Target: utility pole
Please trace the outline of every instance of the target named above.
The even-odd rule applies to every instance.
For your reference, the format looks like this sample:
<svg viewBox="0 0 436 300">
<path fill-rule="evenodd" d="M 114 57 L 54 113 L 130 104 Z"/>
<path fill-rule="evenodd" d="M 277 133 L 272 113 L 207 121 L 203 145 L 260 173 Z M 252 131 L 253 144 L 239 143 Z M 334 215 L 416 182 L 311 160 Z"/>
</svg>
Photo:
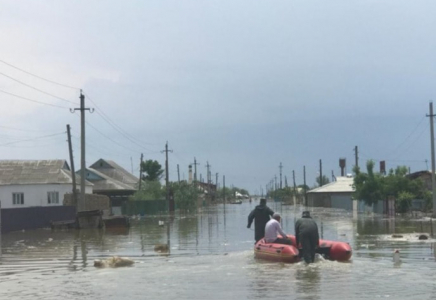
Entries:
<svg viewBox="0 0 436 300">
<path fill-rule="evenodd" d="M 211 165 L 209 165 L 208 160 L 206 165 L 207 171 L 207 177 L 206 179 L 208 195 L 209 200 L 211 200 L 210 189 L 210 169 Z"/>
<path fill-rule="evenodd" d="M 226 194 L 225 179 L 225 175 L 223 175 L 223 195 L 224 211 L 225 211 L 226 198 Z"/>
<path fill-rule="evenodd" d="M 287 176 L 285 176 L 285 186 L 287 189 L 288 185 L 287 180 Z"/>
<path fill-rule="evenodd" d="M 277 175 L 275 175 L 274 180 L 274 185 L 276 191 L 277 189 Z"/>
<path fill-rule="evenodd" d="M 354 150 L 355 154 L 355 167 L 358 168 L 358 146 L 355 146 Z"/>
<path fill-rule="evenodd" d="M 197 163 L 195 156 L 194 158 L 194 164 L 193 162 L 194 168 L 194 184 L 198 183 L 197 182 L 197 165 L 199 165 L 199 163 Z"/>
<path fill-rule="evenodd" d="M 322 167 L 322 161 L 320 158 L 319 162 L 319 166 L 320 170 L 319 168 L 320 178 L 319 176 L 320 180 L 320 186 L 323 186 L 323 182 Z"/>
<path fill-rule="evenodd" d="M 218 187 L 218 177 L 219 173 L 214 174 L 216 175 L 216 187 Z"/>
<path fill-rule="evenodd" d="M 141 153 L 140 162 L 140 168 L 139 183 L 139 190 L 141 190 L 142 180 L 142 169 L 143 157 L 143 153 Z"/>
<path fill-rule="evenodd" d="M 282 170 L 283 166 L 281 162 L 280 163 L 279 167 L 280 173 L 280 189 L 282 189 Z"/>
<path fill-rule="evenodd" d="M 168 150 L 168 142 L 166 142 L 165 146 L 165 150 L 162 150 L 161 153 L 164 153 L 165 151 L 166 159 L 165 163 L 166 179 L 165 177 L 166 185 L 166 201 L 169 202 L 169 169 L 168 156 L 168 152 L 173 152 L 172 150 Z"/>
<path fill-rule="evenodd" d="M 79 211 L 86 210 L 85 187 L 86 168 L 85 149 L 85 111 L 88 110 L 92 113 L 94 110 L 91 108 L 85 108 L 85 97 L 82 92 L 82 89 L 80 92 L 80 108 L 74 108 L 74 109 L 70 111 L 73 112 L 77 110 L 79 110 L 81 114 L 81 176 L 80 174 L 81 180 L 81 190 L 80 205 L 77 207 L 81 209 Z"/>
<path fill-rule="evenodd" d="M 71 137 L 70 126 L 71 125 L 67 124 L 67 131 L 69 148 L 69 152 L 71 168 L 72 182 L 72 192 L 73 202 L 76 208 L 76 214 L 78 210 L 77 204 L 78 206 L 77 199 L 76 181 L 76 177 L 74 163 L 72 146 Z"/>
<path fill-rule="evenodd" d="M 295 171 L 294 170 L 292 171 L 293 175 L 293 182 L 294 194 L 296 191 L 296 182 L 295 175 Z"/>
<path fill-rule="evenodd" d="M 178 183 L 180 183 L 180 175 L 179 164 L 177 164 L 177 168 L 178 178 Z"/>
<path fill-rule="evenodd" d="M 307 190 L 306 186 L 307 188 L 306 181 L 306 169 L 304 165 L 303 169 L 304 185 L 304 205 L 307 206 L 307 196 L 306 194 Z"/>
<path fill-rule="evenodd" d="M 431 154 L 432 174 L 431 172 L 432 187 L 433 217 L 436 217 L 436 189 L 435 168 L 435 156 L 434 135 L 434 119 L 435 115 L 433 113 L 433 103 L 431 102 L 430 101 L 429 106 L 430 114 L 426 116 L 430 118 L 430 124 L 431 144 Z"/>
</svg>

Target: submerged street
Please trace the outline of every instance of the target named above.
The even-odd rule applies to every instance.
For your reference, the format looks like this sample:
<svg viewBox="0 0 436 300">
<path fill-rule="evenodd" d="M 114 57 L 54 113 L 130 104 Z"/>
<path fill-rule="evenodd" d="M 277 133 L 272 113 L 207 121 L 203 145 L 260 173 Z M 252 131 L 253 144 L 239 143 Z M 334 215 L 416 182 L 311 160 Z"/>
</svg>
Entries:
<svg viewBox="0 0 436 300">
<path fill-rule="evenodd" d="M 352 213 L 339 210 L 320 208 L 311 209 L 322 238 L 349 242 L 353 249 L 352 260 L 347 263 L 323 261 L 307 266 L 303 263 L 287 264 L 256 260 L 253 255 L 254 231 L 246 228 L 247 216 L 259 201 L 255 200 L 251 203 L 245 202 L 240 205 L 218 205 L 204 208 L 195 215 L 149 216 L 133 219 L 130 230 L 54 231 L 47 229 L 4 234 L 2 238 L 3 255 L 0 261 L 0 299 L 7 299 L 267 299 L 371 299 L 382 298 L 405 299 L 432 299 L 436 291 L 434 266 L 435 262 L 435 239 L 417 240 L 418 233 L 430 233 L 429 221 L 399 218 L 393 219 L 361 215 L 353 217 Z M 286 206 L 269 201 L 268 205 L 283 216 L 282 227 L 286 233 L 294 234 L 294 221 L 301 215 L 302 207 Z M 111 257 L 115 255 L 129 257 L 135 261 L 134 267 L 97 269 L 93 265 L 94 260 Z M 156 244 L 167 244 L 169 240 L 170 252 L 165 254 L 153 251 Z M 395 266 L 392 259 L 395 248 L 399 250 L 402 263 Z M 392 238 L 393 233 L 398 234 L 399 238 Z M 159 227 L 159 221 L 163 221 L 165 225 Z"/>
</svg>

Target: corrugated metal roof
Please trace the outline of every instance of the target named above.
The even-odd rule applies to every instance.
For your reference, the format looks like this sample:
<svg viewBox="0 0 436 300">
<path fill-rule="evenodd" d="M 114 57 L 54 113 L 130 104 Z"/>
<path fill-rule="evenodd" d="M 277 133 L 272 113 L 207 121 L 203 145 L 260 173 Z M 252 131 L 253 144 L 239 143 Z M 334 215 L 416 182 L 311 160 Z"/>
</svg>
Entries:
<svg viewBox="0 0 436 300">
<path fill-rule="evenodd" d="M 99 159 L 99 160 L 90 166 L 90 168 L 97 171 L 101 174 L 104 174 L 110 178 L 127 185 L 132 189 L 136 189 L 136 185 L 139 181 L 139 178 L 130 173 L 112 160 Z"/>
<path fill-rule="evenodd" d="M 352 177 L 337 177 L 335 181 L 320 187 L 314 189 L 307 192 L 308 193 L 332 193 L 336 192 L 340 193 L 345 192 L 354 192 L 353 185 L 354 181 L 353 183 L 354 178 Z"/>
<path fill-rule="evenodd" d="M 12 185 L 35 184 L 59 184 L 72 183 L 72 179 L 70 169 L 66 160 L 0 160 L 0 185 Z M 88 186 L 93 184 L 86 182 Z"/>
<path fill-rule="evenodd" d="M 137 189 L 128 184 L 126 184 L 108 176 L 107 175 L 92 168 L 87 168 L 87 172 L 93 173 L 97 175 L 102 178 L 104 179 L 102 180 L 92 180 L 92 181 L 94 185 L 93 190 L 95 191 L 99 191 L 120 190 L 135 190 Z"/>
</svg>

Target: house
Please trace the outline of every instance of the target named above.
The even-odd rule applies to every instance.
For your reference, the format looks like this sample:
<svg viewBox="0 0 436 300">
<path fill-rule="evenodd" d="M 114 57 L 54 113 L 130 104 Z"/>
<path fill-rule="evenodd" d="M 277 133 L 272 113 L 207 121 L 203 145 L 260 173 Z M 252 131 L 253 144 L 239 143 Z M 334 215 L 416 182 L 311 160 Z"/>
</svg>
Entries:
<svg viewBox="0 0 436 300">
<path fill-rule="evenodd" d="M 421 179 L 423 182 L 426 188 L 430 191 L 432 191 L 432 184 L 431 171 L 423 170 L 425 171 L 420 171 L 408 174 L 405 176 L 412 180 L 417 179 Z"/>
<path fill-rule="evenodd" d="M 128 200 L 137 190 L 139 179 L 111 160 L 100 159 L 86 169 L 86 180 L 91 182 L 94 184 L 93 189 L 93 194 L 105 195 L 109 197 L 111 201 L 112 211 L 113 214 L 121 214 L 121 209 L 122 203 Z M 80 170 L 76 173 L 80 174 Z"/>
<path fill-rule="evenodd" d="M 62 206 L 64 195 L 68 193 L 72 193 L 72 175 L 68 163 L 64 160 L 0 160 L 0 199 L 2 208 L 19 208 L 41 206 Z M 92 185 L 88 182 L 85 188 L 86 193 L 92 193 Z"/>
<path fill-rule="evenodd" d="M 324 207 L 333 208 L 337 208 L 349 210 L 353 210 L 353 196 L 354 192 L 353 183 L 353 177 L 348 176 L 346 177 L 337 177 L 335 181 L 322 186 L 311 190 L 307 192 L 307 196 L 308 206 Z"/>
<path fill-rule="evenodd" d="M 66 194 L 72 194 L 72 176 L 68 163 L 64 160 L 0 160 L 0 191 L 1 213 L 1 228 L 2 232 L 27 229 L 32 229 L 46 227 L 50 227 L 52 221 L 61 221 L 74 220 L 76 211 L 75 206 L 67 206 L 63 205 L 63 200 Z M 87 182 L 85 188 L 86 193 L 92 193 L 92 184 Z"/>
</svg>

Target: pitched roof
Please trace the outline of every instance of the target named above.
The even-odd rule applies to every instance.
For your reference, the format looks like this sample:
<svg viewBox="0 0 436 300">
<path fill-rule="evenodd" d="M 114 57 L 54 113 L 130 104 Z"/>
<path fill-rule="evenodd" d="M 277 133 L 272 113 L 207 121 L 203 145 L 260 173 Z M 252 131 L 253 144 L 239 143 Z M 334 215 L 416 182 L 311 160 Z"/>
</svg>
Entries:
<svg viewBox="0 0 436 300">
<path fill-rule="evenodd" d="M 136 185 L 139 181 L 139 178 L 130 173 L 126 170 L 113 161 L 111 160 L 100 159 L 89 167 L 94 170 L 95 170 L 120 183 L 127 185 L 132 189 L 136 189 Z"/>
<path fill-rule="evenodd" d="M 0 185 L 13 185 L 36 184 L 71 184 L 72 182 L 71 172 L 68 163 L 64 160 L 0 160 Z M 93 184 L 86 182 L 88 186 Z"/>
<path fill-rule="evenodd" d="M 337 193 L 354 192 L 353 185 L 354 181 L 353 177 L 337 177 L 335 181 L 309 191 L 306 193 Z"/>
<path fill-rule="evenodd" d="M 99 191 L 122 190 L 136 190 L 136 188 L 117 180 L 112 178 L 101 172 L 92 168 L 87 168 L 87 180 L 91 181 L 94 185 L 93 190 L 97 192 Z"/>
</svg>

